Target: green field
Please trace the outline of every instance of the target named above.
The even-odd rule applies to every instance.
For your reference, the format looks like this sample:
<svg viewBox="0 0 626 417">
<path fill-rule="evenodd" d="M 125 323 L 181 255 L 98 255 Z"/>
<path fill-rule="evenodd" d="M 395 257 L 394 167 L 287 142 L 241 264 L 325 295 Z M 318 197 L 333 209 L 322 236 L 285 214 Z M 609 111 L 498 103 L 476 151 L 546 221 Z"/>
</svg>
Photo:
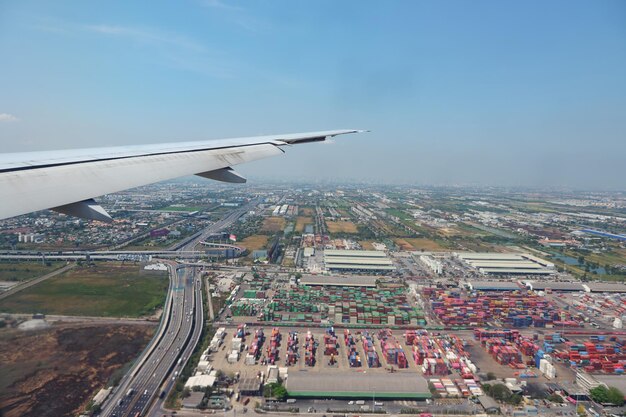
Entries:
<svg viewBox="0 0 626 417">
<path fill-rule="evenodd" d="M 130 317 L 137 317 L 151 314 L 159 307 L 163 305 L 168 286 L 168 274 L 141 273 L 139 265 L 127 265 L 105 263 L 90 267 L 79 267 L 52 278 L 0 301 L 0 312 L 17 313 L 33 313 L 38 312 L 48 314 L 88 316 Z"/>
<path fill-rule="evenodd" d="M 44 275 L 62 267 L 66 262 L 48 262 L 44 264 L 37 262 L 30 261 L 26 262 L 12 261 L 2 261 L 0 264 L 0 281 L 24 281 Z"/>
</svg>

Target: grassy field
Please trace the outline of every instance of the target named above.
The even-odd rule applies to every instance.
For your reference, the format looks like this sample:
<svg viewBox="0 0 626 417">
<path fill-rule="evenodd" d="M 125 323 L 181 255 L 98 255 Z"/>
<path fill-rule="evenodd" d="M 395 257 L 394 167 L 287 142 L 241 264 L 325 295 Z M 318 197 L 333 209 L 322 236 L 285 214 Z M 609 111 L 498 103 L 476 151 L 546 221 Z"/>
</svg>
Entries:
<svg viewBox="0 0 626 417">
<path fill-rule="evenodd" d="M 349 221 L 326 221 L 326 224 L 330 233 L 348 233 L 353 234 L 358 232 L 357 226 L 353 223 Z"/>
<path fill-rule="evenodd" d="M 274 217 L 268 217 L 264 219 L 263 224 L 260 231 L 267 232 L 279 232 L 285 230 L 286 222 L 285 218 L 273 216 Z"/>
<path fill-rule="evenodd" d="M 268 236 L 262 235 L 253 235 L 248 237 L 237 243 L 237 245 L 244 247 L 250 251 L 265 249 L 266 246 L 269 239 Z"/>
<path fill-rule="evenodd" d="M 393 240 L 400 246 L 403 246 L 398 242 L 402 240 L 402 244 L 407 244 L 413 248 L 413 250 L 436 251 L 445 251 L 450 250 L 438 244 L 437 242 L 430 239 L 422 238 L 407 238 L 403 239 L 397 239 Z"/>
<path fill-rule="evenodd" d="M 2 261 L 0 264 L 0 281 L 24 281 L 47 274 L 65 265 L 65 262 L 50 262 L 46 264 L 42 264 L 41 262 L 34 262 L 30 261 L 26 262 L 12 261 Z"/>
<path fill-rule="evenodd" d="M 295 232 L 300 232 L 300 233 L 304 231 L 305 225 L 313 223 L 313 219 L 310 217 L 306 217 L 301 216 L 297 217 L 295 228 Z"/>
<path fill-rule="evenodd" d="M 132 317 L 137 317 L 151 314 L 164 303 L 168 282 L 167 274 L 142 274 L 138 265 L 124 265 L 116 263 L 97 264 L 93 267 L 79 267 L 52 278 L 0 301 L 0 311 L 12 313 L 33 313 L 38 312 L 49 314 L 89 316 Z"/>
</svg>

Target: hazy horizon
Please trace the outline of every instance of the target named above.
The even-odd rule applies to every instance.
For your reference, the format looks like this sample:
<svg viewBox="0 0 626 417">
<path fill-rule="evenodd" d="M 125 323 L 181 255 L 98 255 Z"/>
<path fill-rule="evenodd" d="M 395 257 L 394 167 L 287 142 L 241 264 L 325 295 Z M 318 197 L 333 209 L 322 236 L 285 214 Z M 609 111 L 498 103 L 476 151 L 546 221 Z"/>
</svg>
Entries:
<svg viewBox="0 0 626 417">
<path fill-rule="evenodd" d="M 625 190 L 626 143 L 626 4 L 620 1 L 440 2 L 236 2 L 201 0 L 170 4 L 112 2 L 104 4 L 29 1 L 0 4 L 0 52 L 4 57 L 0 80 L 0 152 L 9 152 L 154 143 L 348 128 L 368 129 L 372 132 L 338 138 L 331 144 L 313 144 L 288 148 L 286 155 L 235 168 L 251 179 L 289 178 L 294 181 L 323 181 L 450 185 L 532 187 L 563 187 L 580 190 Z"/>
</svg>

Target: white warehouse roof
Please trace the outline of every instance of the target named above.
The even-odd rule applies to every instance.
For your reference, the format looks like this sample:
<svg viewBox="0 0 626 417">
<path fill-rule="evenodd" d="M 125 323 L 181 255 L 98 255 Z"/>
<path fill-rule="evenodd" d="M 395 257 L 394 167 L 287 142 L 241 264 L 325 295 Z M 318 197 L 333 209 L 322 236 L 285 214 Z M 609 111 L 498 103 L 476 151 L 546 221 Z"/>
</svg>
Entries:
<svg viewBox="0 0 626 417">
<path fill-rule="evenodd" d="M 366 250 L 324 250 L 324 256 L 341 257 L 381 257 L 383 258 L 388 257 L 384 251 Z"/>
</svg>

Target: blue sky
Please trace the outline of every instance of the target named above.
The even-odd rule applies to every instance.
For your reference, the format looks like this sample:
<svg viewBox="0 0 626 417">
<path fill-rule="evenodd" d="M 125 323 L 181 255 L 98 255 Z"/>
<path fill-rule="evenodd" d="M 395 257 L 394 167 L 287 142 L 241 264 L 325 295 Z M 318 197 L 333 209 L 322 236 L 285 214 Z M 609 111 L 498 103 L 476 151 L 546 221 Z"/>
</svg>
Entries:
<svg viewBox="0 0 626 417">
<path fill-rule="evenodd" d="M 282 157 L 242 167 L 238 170 L 252 178 L 338 179 L 425 184 L 462 184 L 556 186 L 626 189 L 626 1 L 253 1 L 199 0 L 178 2 L 124 2 L 38 1 L 0 2 L 0 144 L 3 152 L 163 142 L 343 128 L 371 129 L 372 133 L 338 139 L 335 143 L 295 147 Z"/>
</svg>

